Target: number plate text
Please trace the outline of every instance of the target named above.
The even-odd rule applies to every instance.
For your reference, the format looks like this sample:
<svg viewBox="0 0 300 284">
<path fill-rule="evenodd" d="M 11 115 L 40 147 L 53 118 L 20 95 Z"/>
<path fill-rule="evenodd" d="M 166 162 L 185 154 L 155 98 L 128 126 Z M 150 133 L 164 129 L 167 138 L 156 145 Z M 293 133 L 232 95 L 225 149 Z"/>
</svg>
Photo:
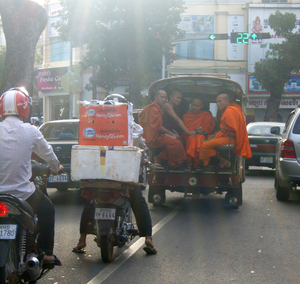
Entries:
<svg viewBox="0 0 300 284">
<path fill-rule="evenodd" d="M 0 225 L 0 240 L 14 240 L 16 238 L 17 226 L 18 225 L 12 224 L 2 224 L 4 225 Z"/>
</svg>

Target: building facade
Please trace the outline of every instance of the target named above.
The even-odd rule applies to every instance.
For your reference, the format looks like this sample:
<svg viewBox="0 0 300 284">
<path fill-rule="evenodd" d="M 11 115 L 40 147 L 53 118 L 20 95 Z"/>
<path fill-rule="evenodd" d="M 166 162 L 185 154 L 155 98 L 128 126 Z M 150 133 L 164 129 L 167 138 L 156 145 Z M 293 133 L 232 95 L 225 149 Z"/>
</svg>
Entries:
<svg viewBox="0 0 300 284">
<path fill-rule="evenodd" d="M 165 68 L 167 76 L 172 76 L 182 74 L 212 74 L 227 77 L 238 82 L 242 86 L 249 98 L 247 109 L 247 122 L 263 120 L 269 95 L 261 89 L 257 81 L 251 75 L 254 70 L 254 65 L 256 61 L 264 60 L 271 44 L 283 40 L 274 37 L 274 33 L 270 28 L 267 22 L 269 15 L 277 10 L 297 14 L 297 25 L 300 18 L 300 0 L 218 0 L 214 1 L 198 0 L 186 0 L 186 10 L 181 16 L 179 27 L 185 31 L 185 41 L 174 42 L 174 51 L 180 58 Z M 37 75 L 39 95 L 43 99 L 44 121 L 64 118 L 79 117 L 79 109 L 78 100 L 89 100 L 93 99 L 92 91 L 88 91 L 84 88 L 92 74 L 92 70 L 81 70 L 79 63 L 84 54 L 84 49 L 72 48 L 69 43 L 63 42 L 59 39 L 56 27 L 60 19 L 59 14 L 62 10 L 59 0 L 43 0 L 43 6 L 47 11 L 49 19 L 48 24 L 44 32 L 44 57 L 43 64 Z M 298 90 L 293 87 L 298 85 L 298 76 L 294 75 L 287 84 L 279 112 L 279 119 L 285 120 L 290 112 L 298 103 Z M 245 32 L 249 34 L 255 32 L 270 32 L 272 39 L 253 40 L 249 39 L 246 44 L 233 43 L 229 40 L 209 40 L 209 34 L 230 34 L 236 32 Z M 98 88 L 96 98 L 101 99 L 106 93 Z M 118 88 L 117 92 L 123 93 L 125 88 Z"/>
</svg>

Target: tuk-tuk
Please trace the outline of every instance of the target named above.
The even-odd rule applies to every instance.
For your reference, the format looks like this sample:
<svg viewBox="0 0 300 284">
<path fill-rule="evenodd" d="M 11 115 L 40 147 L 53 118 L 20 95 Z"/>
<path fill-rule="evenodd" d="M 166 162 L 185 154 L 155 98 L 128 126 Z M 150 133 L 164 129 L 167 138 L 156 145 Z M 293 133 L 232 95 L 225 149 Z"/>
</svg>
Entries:
<svg viewBox="0 0 300 284">
<path fill-rule="evenodd" d="M 207 169 L 199 172 L 195 170 L 187 171 L 183 169 L 179 170 L 166 168 L 162 169 L 149 168 L 148 173 L 148 181 L 149 187 L 148 202 L 155 204 L 164 204 L 166 197 L 165 191 L 169 190 L 172 192 L 181 192 L 185 194 L 185 197 L 191 196 L 196 199 L 201 194 L 206 195 L 210 193 L 214 193 L 221 194 L 226 193 L 225 198 L 225 205 L 232 206 L 236 208 L 242 204 L 242 184 L 245 180 L 245 162 L 243 157 L 239 157 L 235 154 L 233 145 L 225 145 L 217 148 L 217 151 L 225 158 L 230 160 L 231 166 L 229 169 L 220 169 L 218 166 Z M 155 90 L 164 89 L 169 95 L 173 89 L 181 90 L 184 100 L 188 109 L 193 97 L 199 96 L 205 101 L 206 110 L 209 110 L 215 118 L 217 113 L 216 98 L 219 93 L 223 91 L 228 91 L 234 94 L 237 102 L 242 106 L 243 113 L 245 113 L 245 106 L 247 99 L 242 88 L 237 82 L 227 79 L 211 76 L 189 76 L 181 76 L 158 80 L 151 85 L 148 93 L 152 102 L 154 99 Z M 158 154 L 156 148 L 150 148 L 150 161 L 153 162 L 153 156 Z"/>
</svg>

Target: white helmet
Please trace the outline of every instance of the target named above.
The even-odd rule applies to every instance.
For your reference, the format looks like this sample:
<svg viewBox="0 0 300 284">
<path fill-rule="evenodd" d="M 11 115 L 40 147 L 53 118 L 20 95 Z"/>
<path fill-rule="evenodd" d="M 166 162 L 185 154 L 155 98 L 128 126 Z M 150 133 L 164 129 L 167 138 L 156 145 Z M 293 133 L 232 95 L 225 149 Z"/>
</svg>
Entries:
<svg viewBox="0 0 300 284">
<path fill-rule="evenodd" d="M 27 118 L 29 114 L 30 106 L 32 102 L 31 98 L 25 88 L 21 87 L 16 87 L 18 88 L 12 88 L 7 91 L 1 95 L 0 100 L 0 114 L 3 118 L 3 116 L 12 115 L 19 115 L 24 117 Z"/>
</svg>

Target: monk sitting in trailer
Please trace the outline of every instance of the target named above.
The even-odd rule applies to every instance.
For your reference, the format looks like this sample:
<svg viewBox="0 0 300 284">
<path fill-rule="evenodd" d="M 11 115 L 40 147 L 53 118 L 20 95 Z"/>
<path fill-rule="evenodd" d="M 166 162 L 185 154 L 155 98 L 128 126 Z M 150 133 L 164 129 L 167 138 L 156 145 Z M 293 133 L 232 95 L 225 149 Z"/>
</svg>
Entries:
<svg viewBox="0 0 300 284">
<path fill-rule="evenodd" d="M 234 151 L 239 157 L 244 156 L 245 159 L 250 158 L 252 155 L 249 143 L 244 116 L 242 112 L 238 107 L 234 106 L 230 106 L 230 103 L 228 94 L 222 91 L 217 97 L 217 105 L 219 111 L 224 111 L 222 116 L 220 120 L 220 129 L 213 138 L 209 140 L 202 143 L 199 154 L 199 159 L 203 161 L 203 165 L 206 166 L 209 164 L 211 157 L 216 156 L 219 162 L 218 166 L 222 168 L 231 168 L 231 163 L 220 155 L 215 148 L 219 146 L 230 144 L 234 144 Z"/>
<path fill-rule="evenodd" d="M 213 130 L 215 126 L 215 121 L 212 115 L 209 111 L 204 111 L 203 109 L 204 105 L 202 99 L 199 97 L 195 97 L 192 101 L 191 106 L 191 110 L 184 114 L 183 119 L 184 123 L 190 131 L 196 131 L 197 135 L 196 136 L 186 135 L 186 147 L 187 161 L 188 165 L 187 166 L 186 171 L 191 171 L 192 166 L 196 169 L 198 165 L 199 161 L 199 153 L 203 140 L 207 139 L 207 134 L 210 134 Z"/>
<path fill-rule="evenodd" d="M 150 148 L 158 148 L 164 145 L 167 147 L 158 155 L 154 157 L 154 166 L 157 168 L 163 168 L 161 165 L 162 160 L 166 160 L 172 168 L 176 168 L 183 164 L 186 160 L 186 156 L 184 147 L 179 139 L 179 135 L 169 130 L 162 126 L 163 111 L 162 107 L 165 103 L 167 98 L 167 93 L 163 90 L 159 90 L 155 92 L 155 98 L 154 102 L 144 108 L 140 114 L 139 124 L 143 127 L 144 131 L 143 137 L 144 137 L 146 141 L 146 145 Z"/>
</svg>

